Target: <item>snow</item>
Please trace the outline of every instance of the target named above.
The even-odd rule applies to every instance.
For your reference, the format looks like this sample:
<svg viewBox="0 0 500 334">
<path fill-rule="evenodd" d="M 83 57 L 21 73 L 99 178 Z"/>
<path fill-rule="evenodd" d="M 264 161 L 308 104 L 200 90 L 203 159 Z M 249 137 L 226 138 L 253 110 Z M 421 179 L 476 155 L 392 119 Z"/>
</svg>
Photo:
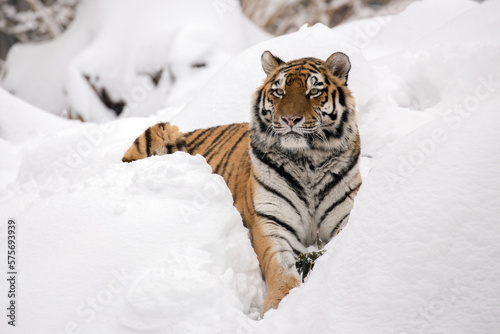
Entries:
<svg viewBox="0 0 500 334">
<path fill-rule="evenodd" d="M 24 146 L 16 181 L 8 184 L 2 195 L 2 212 L 14 213 L 18 224 L 19 270 L 19 320 L 29 314 L 29 321 L 19 321 L 19 328 L 26 333 L 36 332 L 39 328 L 56 333 L 75 327 L 90 332 L 113 332 L 118 323 L 105 320 L 113 317 L 123 327 L 139 330 L 157 330 L 174 327 L 179 332 L 189 332 L 195 320 L 197 331 L 213 329 L 225 312 L 248 314 L 255 313 L 263 299 L 264 288 L 257 260 L 238 212 L 232 205 L 232 197 L 222 178 L 214 174 L 201 156 L 193 157 L 182 153 L 139 161 L 133 167 L 120 161 L 122 153 L 115 145 L 126 143 L 122 135 L 139 131 L 128 119 L 120 122 L 121 130 L 114 121 L 104 125 L 75 123 L 57 132 L 56 136 L 47 136 L 34 147 Z M 15 105 L 19 101 L 5 93 L 4 103 Z M 229 332 L 235 325 L 227 324 L 221 328 Z M 42 309 L 48 299 L 51 303 Z"/>
<path fill-rule="evenodd" d="M 73 23 L 61 37 L 51 41 L 33 45 L 15 45 L 7 57 L 5 74 L 0 83 L 5 88 L 25 100 L 43 109 L 59 115 L 65 110 L 86 120 L 100 122 L 116 117 L 116 113 L 104 105 L 92 89 L 91 84 L 98 90 L 105 89 L 113 102 L 126 102 L 122 117 L 151 115 L 159 109 L 183 103 L 204 85 L 207 80 L 233 55 L 258 42 L 269 37 L 244 17 L 237 3 L 222 7 L 215 1 L 194 0 L 177 2 L 157 0 L 146 0 L 138 2 L 133 0 L 85 0 L 79 6 Z M 153 82 L 154 75 L 158 75 L 158 83 Z M 203 67 L 193 67 L 199 63 Z"/>
<path fill-rule="evenodd" d="M 183 107 L 175 104 L 147 117 L 125 117 L 103 120 L 105 114 L 95 113 L 100 123 L 83 123 L 61 119 L 28 104 L 0 88 L 0 213 L 0 241 L 4 252 L 8 219 L 14 219 L 18 226 L 18 308 L 16 328 L 7 325 L 5 316 L 0 325 L 1 333 L 367 333 L 497 333 L 500 327 L 500 244 L 500 184 L 498 144 L 500 140 L 500 41 L 498 37 L 500 2 L 491 0 L 479 3 L 463 0 L 427 0 L 416 3 L 400 14 L 357 21 L 332 29 L 318 25 L 259 43 L 234 56 L 214 75 L 206 75 L 206 83 Z M 360 130 L 362 135 L 364 180 L 347 226 L 326 248 L 327 252 L 318 261 L 308 280 L 262 318 L 258 311 L 266 292 L 249 238 L 222 178 L 212 172 L 202 157 L 179 153 L 123 164 L 120 159 L 133 140 L 150 124 L 170 120 L 183 130 L 249 120 L 250 97 L 264 77 L 259 56 L 266 49 L 286 60 L 307 56 L 325 58 L 335 51 L 347 52 L 353 65 L 348 82 L 358 101 Z M 125 31 L 118 11 L 114 22 L 94 28 L 105 42 Z M 117 48 L 93 42 L 91 51 L 79 52 L 77 59 L 92 58 Z M 188 45 L 200 37 L 198 29 L 192 26 L 177 37 L 177 44 Z M 131 57 L 144 65 L 156 58 L 131 45 Z M 107 61 L 81 60 L 81 64 L 104 67 Z M 111 15 L 111 5 L 100 3 L 102 16 Z M 177 86 L 181 96 L 192 74 L 186 74 L 184 84 Z M 32 67 L 34 77 L 43 77 L 45 69 Z M 8 75 L 22 87 L 30 80 Z M 77 24 L 89 23 L 82 8 Z M 128 3 L 125 7 L 158 17 Z M 0 291 L 7 292 L 7 280 L 1 279 Z M 7 273 L 6 261 L 1 262 L 0 271 Z M 107 80 L 118 78 L 112 70 Z M 51 43 L 63 43 L 66 35 Z M 98 6 L 89 0 L 85 6 Z M 231 24 L 240 24 L 236 16 Z"/>
</svg>

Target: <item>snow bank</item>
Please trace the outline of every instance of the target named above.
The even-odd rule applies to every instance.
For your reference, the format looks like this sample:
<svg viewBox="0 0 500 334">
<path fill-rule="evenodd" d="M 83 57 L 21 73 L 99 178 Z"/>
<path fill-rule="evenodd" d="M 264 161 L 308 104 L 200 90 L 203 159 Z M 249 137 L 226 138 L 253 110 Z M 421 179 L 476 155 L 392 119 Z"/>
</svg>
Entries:
<svg viewBox="0 0 500 334">
<path fill-rule="evenodd" d="M 499 237 L 500 176 L 496 170 L 500 159 L 497 147 L 499 141 L 500 71 L 500 41 L 496 35 L 500 22 L 493 14 L 500 11 L 499 1 L 487 1 L 480 5 L 472 1 L 430 0 L 415 3 L 401 14 L 356 22 L 331 30 L 319 25 L 257 45 L 234 57 L 181 111 L 169 108 L 149 117 L 124 118 L 99 124 L 62 121 L 24 104 L 0 90 L 1 124 L 2 171 L 11 168 L 1 179 L 5 187 L 0 192 L 0 238 L 4 243 L 7 219 L 14 218 L 19 226 L 19 266 L 18 327 L 14 329 L 1 322 L 1 333 L 76 333 L 286 333 L 494 333 L 500 328 Z M 373 166 L 358 195 L 349 225 L 330 244 L 306 283 L 284 299 L 278 310 L 267 313 L 263 320 L 256 321 L 264 289 L 254 252 L 221 177 L 212 174 L 204 159 L 179 153 L 123 165 L 119 160 L 134 138 L 150 125 L 162 120 L 172 120 L 184 130 L 212 125 L 248 120 L 250 97 L 263 78 L 259 56 L 265 48 L 287 60 L 304 56 L 325 57 L 338 50 L 348 53 L 353 64 L 349 84 L 358 101 L 364 160 Z M 6 280 L 0 281 L 0 291 L 6 291 Z M 7 271 L 3 261 L 0 270 Z"/>
<path fill-rule="evenodd" d="M 44 136 L 51 131 L 57 131 L 71 123 L 52 115 L 42 110 L 37 108 L 22 100 L 13 96 L 3 89 L 0 88 L 0 101 L 2 101 L 1 107 L 2 111 L 0 114 L 0 139 L 15 143 L 22 143 L 31 138 Z"/>
<path fill-rule="evenodd" d="M 46 136 L 52 132 L 56 132 L 70 125 L 71 123 L 41 110 L 13 96 L 4 90 L 0 88 L 0 103 L 1 107 L 0 118 L 0 151 L 3 157 L 0 161 L 0 189 L 3 189 L 10 182 L 15 181 L 22 156 L 22 150 L 24 146 L 29 146 Z"/>
<path fill-rule="evenodd" d="M 145 1 L 123 0 L 87 0 L 81 2 L 74 21 L 63 35 L 53 41 L 32 45 L 15 45 L 7 57 L 5 77 L 1 81 L 2 86 L 23 99 L 55 114 L 68 110 L 74 117 L 78 115 L 86 120 L 102 122 L 119 114 L 126 116 L 147 116 L 165 107 L 182 104 L 201 88 L 204 84 L 231 56 L 268 37 L 243 16 L 238 3 L 200 0 L 174 1 L 149 0 Z M 108 105 L 104 104 L 104 90 L 109 99 Z"/>
<path fill-rule="evenodd" d="M 16 181 L 11 183 L 1 192 L 2 221 L 2 244 L 6 239 L 6 218 L 12 218 L 17 222 L 19 307 L 17 329 L 24 333 L 46 332 L 55 333 L 69 333 L 80 330 L 89 333 L 111 333 L 126 330 L 162 332 L 167 329 L 183 332 L 209 333 L 217 325 L 225 332 L 235 332 L 237 323 L 220 320 L 228 315 L 246 317 L 260 309 L 264 288 L 257 260 L 238 212 L 232 205 L 232 197 L 222 178 L 212 173 L 204 158 L 183 153 L 143 160 L 132 164 L 123 164 L 120 159 L 127 141 L 122 138 L 145 124 L 132 119 L 102 125 L 75 123 L 58 130 L 55 136 L 48 135 L 37 143 L 23 146 Z M 52 115 L 43 120 L 39 110 L 26 108 L 24 115 L 29 118 L 38 119 L 42 128 L 52 126 Z M 15 105 L 15 98 L 4 93 L 2 101 Z M 23 118 L 9 123 L 18 129 L 23 125 Z M 3 279 L 0 288 L 7 292 L 7 283 Z"/>
</svg>

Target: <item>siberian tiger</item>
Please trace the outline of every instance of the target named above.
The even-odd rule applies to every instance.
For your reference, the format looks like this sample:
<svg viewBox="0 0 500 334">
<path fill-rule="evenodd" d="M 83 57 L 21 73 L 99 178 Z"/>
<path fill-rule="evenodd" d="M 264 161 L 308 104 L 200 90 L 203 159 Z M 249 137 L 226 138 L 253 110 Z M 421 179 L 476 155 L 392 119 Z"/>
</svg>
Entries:
<svg viewBox="0 0 500 334">
<path fill-rule="evenodd" d="M 174 126 L 167 123 L 159 123 L 147 129 L 126 152 L 123 158 L 124 162 L 181 151 L 204 156 L 215 172 L 223 177 L 232 193 L 235 205 L 251 233 L 252 243 L 265 278 L 268 291 L 267 297 L 262 307 L 263 312 L 276 307 L 291 289 L 299 286 L 300 280 L 295 265 L 297 257 L 319 239 L 325 243 L 336 235 L 348 221 L 354 198 L 360 188 L 361 180 L 359 171 L 360 139 L 358 131 L 355 100 L 347 86 L 348 75 L 351 65 L 347 56 L 339 52 L 333 54 L 325 61 L 314 58 L 306 58 L 285 62 L 266 51 L 262 54 L 262 66 L 267 76 L 263 84 L 255 93 L 251 113 L 251 122 L 219 126 L 182 133 Z"/>
</svg>

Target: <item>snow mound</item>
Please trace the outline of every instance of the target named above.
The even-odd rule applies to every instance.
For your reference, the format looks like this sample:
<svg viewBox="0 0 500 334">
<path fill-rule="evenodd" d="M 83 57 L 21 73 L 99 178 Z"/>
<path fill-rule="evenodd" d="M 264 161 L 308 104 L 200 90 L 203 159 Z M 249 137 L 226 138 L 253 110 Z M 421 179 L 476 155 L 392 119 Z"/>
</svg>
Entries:
<svg viewBox="0 0 500 334">
<path fill-rule="evenodd" d="M 4 157 L 0 161 L 0 195 L 3 191 L 3 189 L 10 181 L 15 181 L 22 157 L 21 149 L 25 146 L 29 146 L 45 137 L 52 132 L 56 132 L 67 127 L 71 126 L 71 123 L 41 110 L 13 96 L 0 87 L 0 99 L 1 103 L 0 122 L 0 151 Z"/>
<path fill-rule="evenodd" d="M 54 116 L 12 95 L 0 87 L 0 101 L 2 101 L 2 111 L 0 114 L 0 139 L 8 141 L 16 144 L 24 142 L 30 138 L 45 136 L 48 132 L 60 130 L 70 123 L 56 116 Z M 26 121 L 23 127 L 19 125 L 23 120 Z"/>
<path fill-rule="evenodd" d="M 259 267 L 246 230 L 237 211 L 232 205 L 232 197 L 222 178 L 214 174 L 201 156 L 194 157 L 181 152 L 169 156 L 155 157 L 130 164 L 122 164 L 118 159 L 97 171 L 90 173 L 79 173 L 79 180 L 59 173 L 59 188 L 54 188 L 55 183 L 25 175 L 29 168 L 21 168 L 17 184 L 10 189 L 16 194 L 2 202 L 2 212 L 15 212 L 19 242 L 23 246 L 20 261 L 19 285 L 22 289 L 22 314 L 31 314 L 31 321 L 19 321 L 19 328 L 25 333 L 35 332 L 41 327 L 50 332 L 60 332 L 73 327 L 89 333 L 114 332 L 117 323 L 107 319 L 116 319 L 121 326 L 137 330 L 164 330 L 175 327 L 177 332 L 188 332 L 195 326 L 199 332 L 209 332 L 225 313 L 245 315 L 259 309 L 263 296 L 263 286 Z M 58 139 L 45 144 L 44 151 L 49 152 L 62 144 Z M 227 322 L 223 327 L 226 332 L 231 332 L 235 325 Z M 29 160 L 39 161 L 39 156 L 31 156 Z M 50 307 L 40 308 L 49 299 Z M 84 166 L 75 168 L 84 170 Z"/>
<path fill-rule="evenodd" d="M 132 0 L 81 1 L 74 21 L 63 35 L 52 41 L 30 45 L 15 45 L 9 53 L 5 66 L 6 70 L 0 83 L 6 89 L 32 104 L 59 115 L 65 110 L 75 117 L 80 117 L 86 120 L 103 122 L 118 115 L 127 116 L 148 116 L 160 109 L 185 103 L 233 55 L 258 42 L 270 37 L 250 22 L 242 13 L 238 3 L 231 2 L 221 6 L 220 1 L 193 0 L 178 2 L 155 0 L 136 1 Z"/>
</svg>

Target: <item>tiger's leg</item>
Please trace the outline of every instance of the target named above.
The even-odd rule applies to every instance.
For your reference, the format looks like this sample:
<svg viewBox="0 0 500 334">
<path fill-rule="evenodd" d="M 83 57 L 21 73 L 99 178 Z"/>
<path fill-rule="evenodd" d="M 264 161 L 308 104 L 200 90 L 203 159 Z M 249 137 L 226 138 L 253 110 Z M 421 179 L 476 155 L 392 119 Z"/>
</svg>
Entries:
<svg viewBox="0 0 500 334">
<path fill-rule="evenodd" d="M 271 308 L 277 308 L 279 303 L 289 292 L 292 289 L 299 286 L 301 281 L 295 266 L 297 256 L 301 253 L 306 251 L 301 244 L 297 240 L 293 240 L 293 236 L 287 236 L 285 232 L 279 227 L 275 226 L 275 222 L 265 219 L 258 218 L 259 220 L 252 230 L 253 245 L 265 278 L 268 293 L 266 298 L 262 307 L 262 312 L 266 312 Z"/>
<path fill-rule="evenodd" d="M 150 127 L 140 136 L 135 140 L 133 144 L 126 152 L 122 159 L 123 162 L 130 162 L 148 157 L 154 155 L 162 155 L 172 153 L 178 151 L 187 151 L 185 138 L 183 133 L 179 131 L 178 127 L 171 125 L 168 123 L 159 123 Z"/>
<path fill-rule="evenodd" d="M 250 230 L 252 238 L 252 243 L 265 279 L 267 288 L 267 296 L 262 307 L 262 313 L 266 312 L 271 308 L 277 308 L 279 303 L 289 292 L 292 289 L 299 286 L 301 281 L 295 266 L 296 260 L 299 255 L 307 252 L 306 247 L 301 243 L 297 234 L 287 223 L 281 221 L 271 212 L 267 214 L 256 210 L 255 194 L 256 190 L 256 184 L 250 180 L 246 189 L 244 201 L 245 202 L 242 216 L 246 225 Z M 259 201 L 257 198 L 257 205 Z"/>
</svg>

